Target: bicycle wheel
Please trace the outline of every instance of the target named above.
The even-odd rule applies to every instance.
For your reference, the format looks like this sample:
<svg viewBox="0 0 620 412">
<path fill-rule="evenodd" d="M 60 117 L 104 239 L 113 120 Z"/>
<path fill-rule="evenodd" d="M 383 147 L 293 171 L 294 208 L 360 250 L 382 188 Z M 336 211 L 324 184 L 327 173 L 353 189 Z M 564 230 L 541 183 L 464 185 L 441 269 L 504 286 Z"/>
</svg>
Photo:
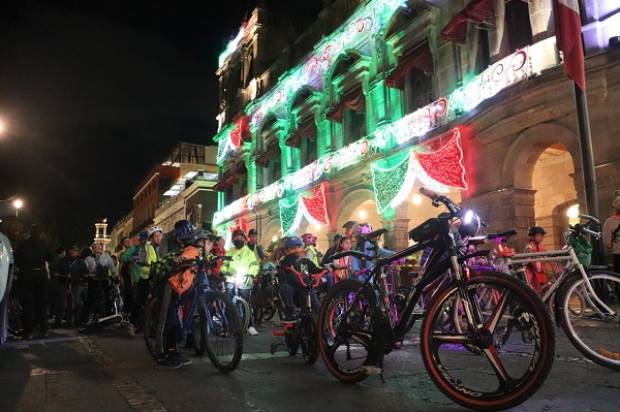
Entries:
<svg viewBox="0 0 620 412">
<path fill-rule="evenodd" d="M 300 345 L 305 362 L 305 364 L 309 366 L 315 363 L 319 355 L 318 344 L 318 339 L 316 331 L 316 321 L 314 315 L 309 313 L 301 319 L 300 326 Z"/>
<path fill-rule="evenodd" d="M 276 307 L 275 298 L 275 292 L 273 286 L 269 286 L 264 289 L 263 297 L 262 320 L 266 322 L 271 320 L 275 315 L 277 311 Z"/>
<path fill-rule="evenodd" d="M 351 279 L 340 282 L 329 291 L 322 304 L 317 325 L 318 333 L 318 340 L 321 357 L 331 374 L 344 383 L 356 383 L 368 377 L 361 369 L 368 356 L 368 347 L 371 328 L 371 296 L 360 281 Z"/>
<path fill-rule="evenodd" d="M 595 299 L 587 288 L 583 278 L 579 275 L 572 276 L 566 279 L 558 295 L 556 302 L 559 306 L 558 311 L 562 326 L 568 338 L 578 350 L 591 360 L 603 366 L 620 371 L 620 318 L 618 314 L 620 310 L 620 274 L 609 271 L 588 271 L 590 281 L 596 294 L 614 313 L 607 313 L 596 303 Z"/>
<path fill-rule="evenodd" d="M 153 297 L 147 302 L 145 310 L 143 334 L 147 349 L 153 358 L 158 359 L 163 355 L 163 327 L 159 328 L 159 317 L 161 309 L 161 302 L 155 297 Z"/>
<path fill-rule="evenodd" d="M 243 298 L 239 296 L 234 296 L 232 301 L 237 310 L 240 320 L 242 329 L 244 332 L 248 330 L 250 322 L 251 310 L 249 303 Z"/>
<path fill-rule="evenodd" d="M 205 301 L 205 305 L 200 309 L 206 319 L 206 333 L 204 341 L 206 351 L 210 360 L 217 369 L 223 373 L 228 373 L 236 369 L 240 362 L 243 350 L 243 331 L 241 328 L 241 322 L 237 311 L 229 297 L 223 293 L 216 291 L 208 291 Z"/>
<path fill-rule="evenodd" d="M 495 272 L 487 272 L 468 281 L 466 287 L 471 300 L 488 292 L 498 293 L 499 300 L 488 300 L 493 307 L 481 312 L 475 303 L 472 309 L 474 320 L 480 327 L 469 327 L 469 322 L 463 322 L 463 333 L 459 333 L 452 327 L 446 326 L 445 317 L 450 317 L 454 307 L 462 297 L 456 285 L 450 285 L 438 293 L 431 302 L 421 330 L 421 350 L 424 364 L 432 380 L 446 396 L 465 407 L 478 410 L 493 410 L 510 408 L 524 402 L 539 389 L 551 370 L 555 349 L 555 338 L 550 318 L 539 298 L 528 288 L 509 276 Z M 516 326 L 521 333 L 513 333 L 501 349 L 495 347 L 494 332 L 512 319 L 518 319 Z M 470 345 L 477 347 L 483 356 L 475 356 L 466 348 Z"/>
</svg>

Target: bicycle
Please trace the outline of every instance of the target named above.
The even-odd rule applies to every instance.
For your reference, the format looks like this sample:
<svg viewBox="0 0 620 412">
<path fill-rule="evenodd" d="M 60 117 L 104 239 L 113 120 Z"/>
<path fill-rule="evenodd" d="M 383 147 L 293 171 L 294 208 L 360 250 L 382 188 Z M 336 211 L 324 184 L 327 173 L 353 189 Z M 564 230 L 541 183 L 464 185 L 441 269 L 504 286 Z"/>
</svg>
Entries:
<svg viewBox="0 0 620 412">
<path fill-rule="evenodd" d="M 283 342 L 271 344 L 270 353 L 274 354 L 279 346 L 285 345 L 290 356 L 295 356 L 300 348 L 306 365 L 310 366 L 314 364 L 318 358 L 319 354 L 317 336 L 316 315 L 312 309 L 311 298 L 312 293 L 320 284 L 322 278 L 327 272 L 327 270 L 315 275 L 308 273 L 307 269 L 302 266 L 302 271 L 297 271 L 292 267 L 286 268 L 294 273 L 300 285 L 304 286 L 304 302 L 302 307 L 293 320 L 282 321 L 283 329 L 274 328 L 273 332 L 274 336 L 283 336 Z"/>
<path fill-rule="evenodd" d="M 246 332 L 249 328 L 252 314 L 252 309 L 248 300 L 247 300 L 240 294 L 241 286 L 247 285 L 249 280 L 251 280 L 253 285 L 253 277 L 250 275 L 245 275 L 242 282 L 239 281 L 237 276 L 235 276 L 235 281 L 231 283 L 226 282 L 226 293 L 230 295 L 233 304 L 237 309 L 241 322 L 242 329 Z M 252 290 L 250 290 L 249 301 L 252 297 Z"/>
<path fill-rule="evenodd" d="M 225 294 L 212 288 L 204 271 L 204 263 L 200 260 L 182 265 L 178 270 L 192 270 L 195 274 L 193 286 L 185 293 L 192 297 L 178 308 L 181 321 L 181 330 L 176 342 L 184 341 L 191 332 L 195 354 L 202 357 L 206 352 L 213 365 L 222 373 L 228 373 L 234 370 L 239 364 L 242 356 L 243 342 L 243 334 L 239 316 L 229 297 Z M 168 309 L 172 299 L 172 289 L 163 278 L 153 287 L 146 305 L 144 328 L 144 337 L 148 352 L 157 360 L 163 356 L 165 351 L 164 342 Z"/>
<path fill-rule="evenodd" d="M 422 357 L 426 370 L 437 387 L 452 400 L 466 407 L 481 410 L 492 410 L 508 408 L 522 403 L 536 392 L 549 374 L 554 359 L 555 337 L 550 317 L 539 298 L 519 281 L 503 273 L 491 272 L 468 279 L 464 278 L 465 259 L 458 256 L 452 221 L 463 216 L 462 210 L 448 198 L 426 190 L 420 190 L 437 206 L 442 204 L 449 210 L 411 230 L 408 235 L 416 244 L 387 257 L 377 259 L 371 275 L 364 283 L 354 280 L 345 280 L 334 287 L 327 296 L 321 307 L 318 324 L 320 354 L 330 373 L 342 382 L 353 383 L 363 380 L 371 373 L 382 373 L 384 355 L 390 353 L 396 341 L 403 339 L 417 303 L 426 286 L 440 278 L 447 272 L 451 272 L 450 281 L 432 296 L 424 311 L 420 337 Z M 396 320 L 386 302 L 384 289 L 371 280 L 380 274 L 383 266 L 408 256 L 426 248 L 432 249 L 426 268 L 408 296 L 406 306 L 400 319 Z M 534 339 L 522 342 L 513 335 L 512 340 L 519 353 L 519 357 L 512 357 L 509 353 L 494 346 L 493 337 L 499 324 L 503 324 L 508 316 L 523 319 L 522 329 L 530 331 Z M 497 291 L 501 297 L 490 314 L 482 313 L 475 303 L 473 296 L 485 290 Z M 445 320 L 460 304 L 465 328 L 462 333 L 456 332 L 453 322 Z M 353 256 L 360 259 L 373 258 L 357 251 L 346 251 L 334 257 Z M 481 356 L 474 356 L 462 347 L 475 346 L 480 350 Z M 330 319 L 330 314 L 337 314 L 336 318 Z"/>
<path fill-rule="evenodd" d="M 566 246 L 560 250 L 530 253 L 509 254 L 503 257 L 501 253 L 495 253 L 493 263 L 508 269 L 508 273 L 530 286 L 524 267 L 531 263 L 543 261 L 550 262 L 566 262 L 565 268 L 555 280 L 544 285 L 540 292 L 542 301 L 548 306 L 550 313 L 554 315 L 557 325 L 561 326 L 569 340 L 581 353 L 594 362 L 611 369 L 620 370 L 620 282 L 620 275 L 603 267 L 594 266 L 587 268 L 583 265 L 573 246 L 575 241 L 584 239 L 585 234 L 600 239 L 600 222 L 592 216 L 580 215 L 580 223 L 569 226 L 569 234 Z M 517 232 L 512 231 L 497 240 L 504 241 Z"/>
</svg>

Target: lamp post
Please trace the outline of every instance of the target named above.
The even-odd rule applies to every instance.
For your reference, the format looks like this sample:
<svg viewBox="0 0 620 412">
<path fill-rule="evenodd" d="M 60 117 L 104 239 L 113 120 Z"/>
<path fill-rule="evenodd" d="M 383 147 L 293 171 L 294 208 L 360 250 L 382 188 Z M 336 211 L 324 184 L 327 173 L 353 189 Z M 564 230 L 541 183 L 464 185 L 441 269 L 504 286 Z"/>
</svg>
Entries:
<svg viewBox="0 0 620 412">
<path fill-rule="evenodd" d="M 24 205 L 24 204 L 23 200 L 19 198 L 15 198 L 12 203 L 12 205 L 15 209 L 16 218 L 17 217 L 19 216 L 19 211 Z"/>
<path fill-rule="evenodd" d="M 0 136 L 2 136 L 6 133 L 7 129 L 7 126 L 5 122 L 1 117 L 0 119 Z"/>
</svg>

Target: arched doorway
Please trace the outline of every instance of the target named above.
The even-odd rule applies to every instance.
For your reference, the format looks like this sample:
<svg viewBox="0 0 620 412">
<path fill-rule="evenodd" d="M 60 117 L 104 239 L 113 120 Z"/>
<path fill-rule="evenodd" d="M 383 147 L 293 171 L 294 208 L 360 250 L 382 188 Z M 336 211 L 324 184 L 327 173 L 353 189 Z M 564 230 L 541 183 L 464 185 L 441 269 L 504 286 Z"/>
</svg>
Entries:
<svg viewBox="0 0 620 412">
<path fill-rule="evenodd" d="M 541 153 L 533 167 L 532 180 L 532 188 L 535 192 L 534 197 L 534 207 L 535 225 L 544 227 L 548 234 L 545 240 L 545 245 L 548 249 L 562 247 L 564 243 L 563 233 L 567 230 L 569 222 L 569 214 L 574 215 L 574 207 L 577 203 L 577 193 L 574 180 L 574 164 L 571 154 L 564 145 L 557 143 L 548 147 Z"/>
<path fill-rule="evenodd" d="M 368 223 L 374 228 L 382 228 L 382 217 L 378 214 L 373 189 L 360 188 L 351 191 L 342 198 L 339 202 L 339 212 L 336 221 L 336 230 L 341 233 L 342 227 L 346 222 L 351 220 L 361 223 Z"/>
</svg>

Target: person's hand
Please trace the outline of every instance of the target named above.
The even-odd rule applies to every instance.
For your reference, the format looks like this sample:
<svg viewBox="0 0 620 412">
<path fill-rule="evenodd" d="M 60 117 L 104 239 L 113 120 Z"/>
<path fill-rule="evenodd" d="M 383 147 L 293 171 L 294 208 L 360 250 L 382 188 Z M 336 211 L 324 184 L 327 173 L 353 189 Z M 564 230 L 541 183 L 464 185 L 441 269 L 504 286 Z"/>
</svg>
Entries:
<svg viewBox="0 0 620 412">
<path fill-rule="evenodd" d="M 182 262 L 186 261 L 186 258 L 184 256 L 180 255 L 175 257 L 174 258 L 174 262 L 178 264 L 182 263 Z"/>
</svg>

